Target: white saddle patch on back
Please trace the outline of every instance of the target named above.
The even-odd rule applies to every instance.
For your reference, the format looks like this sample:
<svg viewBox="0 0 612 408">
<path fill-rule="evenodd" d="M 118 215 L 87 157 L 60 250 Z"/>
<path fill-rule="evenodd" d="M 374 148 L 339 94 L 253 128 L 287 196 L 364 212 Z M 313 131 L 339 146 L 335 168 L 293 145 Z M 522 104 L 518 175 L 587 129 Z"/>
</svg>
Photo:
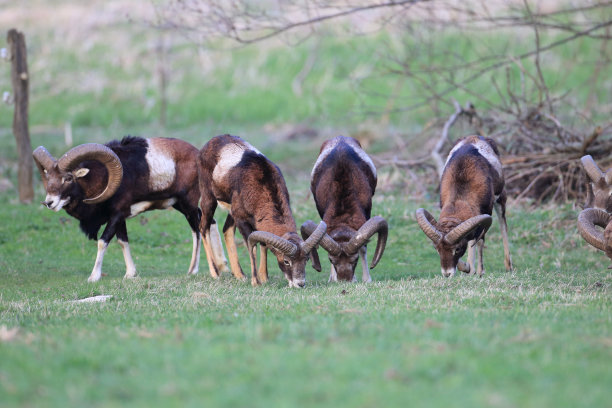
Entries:
<svg viewBox="0 0 612 408">
<path fill-rule="evenodd" d="M 467 143 L 471 144 L 478 150 L 479 154 L 485 158 L 498 173 L 502 177 L 502 166 L 500 161 L 498 157 L 492 148 L 487 142 L 483 140 L 479 140 L 475 143 L 471 143 L 467 140 L 463 140 L 455 146 L 453 148 L 449 153 L 446 161 L 445 168 L 452 156 L 456 151 Z"/>
<path fill-rule="evenodd" d="M 174 159 L 171 157 L 161 149 L 156 146 L 153 140 L 147 138 L 148 144 L 148 150 L 146 155 L 146 159 L 149 167 L 149 188 L 153 191 L 162 191 L 170 187 L 174 181 L 176 173 L 176 167 Z"/>
<path fill-rule="evenodd" d="M 377 177 L 377 171 L 375 166 L 371 159 L 364 150 L 351 139 L 342 139 L 336 138 L 326 145 L 319 155 L 313 167 L 311 174 L 311 179 L 314 174 L 317 168 L 320 164 L 331 152 L 341 141 L 345 141 L 364 162 L 368 164 L 372 171 L 374 176 Z"/>
<path fill-rule="evenodd" d="M 245 141 L 244 144 L 232 143 L 225 145 L 221 150 L 219 154 L 219 159 L 213 171 L 213 181 L 220 184 L 226 174 L 240 162 L 243 156 L 246 151 L 252 151 L 258 154 L 262 154 L 257 149 Z"/>
</svg>

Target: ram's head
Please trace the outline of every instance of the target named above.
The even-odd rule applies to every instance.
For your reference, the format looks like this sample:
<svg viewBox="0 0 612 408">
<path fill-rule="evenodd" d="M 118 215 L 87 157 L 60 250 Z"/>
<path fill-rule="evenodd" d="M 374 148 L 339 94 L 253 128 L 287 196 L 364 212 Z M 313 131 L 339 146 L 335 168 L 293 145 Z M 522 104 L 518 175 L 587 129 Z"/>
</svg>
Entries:
<svg viewBox="0 0 612 408">
<path fill-rule="evenodd" d="M 335 270 L 339 280 L 352 281 L 359 256 L 359 250 L 365 245 L 374 234 L 378 234 L 378 241 L 370 268 L 374 268 L 381 258 L 385 248 L 388 232 L 388 226 L 386 220 L 379 216 L 375 216 L 367 221 L 356 231 L 348 227 L 340 228 L 333 231 L 329 234 L 325 234 L 319 244 L 329 253 L 329 259 Z M 311 236 L 315 227 L 315 223 L 309 220 L 304 223 L 301 228 L 301 233 L 304 238 Z M 312 251 L 313 267 L 318 271 L 322 270 L 316 248 Z"/>
<path fill-rule="evenodd" d="M 58 211 L 67 206 L 72 202 L 81 201 L 87 204 L 94 204 L 102 202 L 110 198 L 120 186 L 123 175 L 122 165 L 117 155 L 109 148 L 101 144 L 90 143 L 77 146 L 70 150 L 57 160 L 52 156 L 46 148 L 40 146 L 34 150 L 33 156 L 40 173 L 46 192 L 44 204 L 50 209 Z"/>
</svg>

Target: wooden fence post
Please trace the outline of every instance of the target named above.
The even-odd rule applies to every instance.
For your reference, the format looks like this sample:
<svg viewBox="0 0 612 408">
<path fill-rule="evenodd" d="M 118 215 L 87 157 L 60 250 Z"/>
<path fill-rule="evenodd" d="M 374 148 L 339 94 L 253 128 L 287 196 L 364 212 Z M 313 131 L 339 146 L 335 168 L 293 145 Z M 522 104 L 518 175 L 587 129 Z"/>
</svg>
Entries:
<svg viewBox="0 0 612 408">
<path fill-rule="evenodd" d="M 9 46 L 11 59 L 11 75 L 14 99 L 14 110 L 13 131 L 17 146 L 19 160 L 18 169 L 18 183 L 19 199 L 21 203 L 31 203 L 34 195 L 32 182 L 33 170 L 33 165 L 32 150 L 29 133 L 28 124 L 28 97 L 29 79 L 27 65 L 27 55 L 24 35 L 16 30 L 12 29 L 8 31 L 7 40 Z"/>
</svg>

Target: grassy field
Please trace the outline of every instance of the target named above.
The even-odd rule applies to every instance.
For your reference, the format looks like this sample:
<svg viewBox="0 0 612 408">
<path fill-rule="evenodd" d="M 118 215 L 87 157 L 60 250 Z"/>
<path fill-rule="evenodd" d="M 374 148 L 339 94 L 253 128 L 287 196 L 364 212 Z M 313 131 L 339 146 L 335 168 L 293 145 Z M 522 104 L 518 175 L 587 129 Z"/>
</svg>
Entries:
<svg viewBox="0 0 612 408">
<path fill-rule="evenodd" d="M 304 290 L 290 290 L 276 265 L 270 261 L 272 281 L 257 289 L 226 274 L 219 281 L 211 278 L 204 267 L 199 276 L 186 277 L 191 244 L 189 230 L 181 215 L 174 211 L 147 213 L 129 222 L 133 253 L 140 275 L 136 280 L 123 281 L 124 265 L 119 245 L 113 244 L 105 259 L 104 276 L 98 284 L 86 283 L 95 255 L 95 243 L 86 241 L 73 220 L 37 206 L 21 206 L 4 202 L 1 208 L 0 257 L 0 396 L 4 406 L 116 406 L 128 404 L 152 406 L 192 405 L 233 406 L 392 406 L 396 405 L 525 407 L 608 406 L 611 395 L 611 277 L 605 257 L 586 246 L 575 231 L 576 211 L 569 207 L 528 210 L 512 206 L 509 211 L 510 236 L 516 271 L 504 273 L 499 229 L 495 224 L 488 237 L 485 256 L 486 276 L 481 279 L 469 276 L 442 279 L 436 252 L 412 219 L 418 204 L 399 193 L 377 198 L 375 212 L 386 217 L 391 226 L 387 252 L 373 273 L 372 284 L 328 284 L 326 272 L 307 271 L 308 284 Z M 315 215 L 300 183 L 291 186 L 298 223 Z M 114 296 L 106 303 L 80 304 L 73 300 L 101 294 Z M 242 265 L 248 265 L 245 248 L 240 248 Z"/>
<path fill-rule="evenodd" d="M 576 230 L 577 207 L 570 204 L 533 208 L 529 202 L 509 201 L 508 218 L 514 272 L 504 272 L 501 238 L 496 220 L 487 236 L 484 278 L 461 275 L 448 280 L 441 276 L 438 254 L 413 219 L 416 208 L 425 207 L 438 216 L 436 186 L 414 181 L 397 169 L 381 167 L 373 214 L 385 216 L 391 228 L 387 248 L 369 283 L 327 283 L 329 264 L 322 252 L 323 273 L 307 268 L 307 286 L 302 290 L 289 289 L 274 260 L 269 260 L 271 281 L 258 289 L 227 274 L 216 280 L 210 277 L 203 254 L 199 276 L 186 277 L 191 251 L 191 234 L 185 219 L 176 211 L 148 212 L 127 222 L 138 278 L 124 281 L 125 266 L 119 246 L 113 242 L 105 257 L 103 278 L 97 284 L 86 283 L 95 259 L 96 245 L 80 232 L 76 220 L 34 204 L 18 204 L 14 186 L 0 192 L 0 407 L 79 406 L 211 406 L 278 407 L 309 406 L 610 407 L 612 396 L 612 275 L 606 255 L 587 246 Z M 389 46 L 400 55 L 414 55 L 416 65 L 451 64 L 453 56 L 442 51 L 451 42 L 456 52 L 475 58 L 491 48 L 510 54 L 520 53 L 525 43 L 504 34 L 462 42 L 440 35 L 438 48 L 419 54 L 416 42 L 385 31 L 370 37 L 323 36 L 318 45 L 316 61 L 297 94 L 291 85 L 314 49 L 310 41 L 292 47 L 276 43 L 226 51 L 193 47 L 179 37 L 172 37 L 167 128 L 157 126 L 159 104 L 154 47 L 160 36 L 143 22 L 149 2 L 33 0 L 0 4 L 0 27 L 16 26 L 27 34 L 31 79 L 30 119 L 32 146 L 44 145 L 57 157 L 66 151 L 62 127 L 71 122 L 75 143 L 102 142 L 128 135 L 181 137 L 199 147 L 216 134 L 228 132 L 245 137 L 280 166 L 286 178 L 297 223 L 319 219 L 308 191 L 310 170 L 322 141 L 337 134 L 364 135 L 371 154 L 393 149 L 395 136 L 408 142 L 432 120 L 430 107 L 383 119 L 390 92 L 398 87 L 394 107 L 406 106 L 423 97 L 419 85 L 380 73 Z M 608 115 L 612 81 L 605 74 L 592 81 L 593 66 L 601 50 L 580 39 L 543 56 L 543 68 L 554 93 L 565 94 L 573 107 L 595 100 L 589 121 Z M 11 128 L 12 108 L 2 105 L 0 112 L 0 181 L 16 184 L 16 155 Z M 474 82 L 471 91 L 496 99 L 488 77 Z M 298 124 L 315 130 L 313 135 L 292 140 L 286 136 Z M 74 301 L 96 295 L 112 295 L 108 302 L 87 304 Z M 0 65 L 0 87 L 8 87 L 8 63 Z M 45 197 L 37 173 L 35 203 Z M 245 246 L 239 246 L 242 266 L 248 267 Z M 463 103 L 469 95 L 461 91 L 452 95 Z M 375 106 L 379 114 L 362 115 Z"/>
</svg>

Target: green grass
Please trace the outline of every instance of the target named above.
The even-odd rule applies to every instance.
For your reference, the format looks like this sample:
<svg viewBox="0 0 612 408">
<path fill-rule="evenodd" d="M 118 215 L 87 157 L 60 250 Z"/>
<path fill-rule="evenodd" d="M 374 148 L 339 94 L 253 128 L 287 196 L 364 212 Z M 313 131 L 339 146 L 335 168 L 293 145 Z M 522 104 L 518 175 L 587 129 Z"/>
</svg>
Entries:
<svg viewBox="0 0 612 408">
<path fill-rule="evenodd" d="M 489 234 L 485 254 L 486 277 L 480 279 L 470 276 L 440 277 L 438 256 L 412 217 L 417 204 L 394 192 L 376 201 L 374 212 L 387 218 L 391 226 L 387 252 L 372 274 L 375 283 L 327 284 L 328 262 L 321 273 L 307 269 L 308 286 L 303 290 L 290 290 L 275 263 L 270 259 L 271 282 L 257 289 L 226 274 L 216 281 L 208 275 L 204 259 L 201 273 L 195 277 L 185 276 L 191 249 L 189 227 L 177 211 L 150 212 L 129 222 L 132 250 L 140 275 L 136 280 L 123 281 L 124 265 L 119 245 L 113 244 L 105 257 L 104 276 L 98 284 L 86 283 L 95 255 L 95 245 L 80 233 L 75 220 L 34 205 L 25 206 L 4 202 L 1 208 L 0 245 L 0 326 L 19 329 L 13 338 L 0 342 L 0 398 L 5 406 L 119 406 L 127 403 L 142 406 L 204 405 L 221 406 L 395 406 L 404 404 L 435 406 L 608 406 L 611 395 L 611 278 L 604 255 L 586 246 L 574 229 L 576 212 L 569 207 L 528 210 L 515 205 L 509 209 L 510 236 L 516 271 L 503 272 L 503 251 L 496 223 Z M 315 215 L 301 181 L 290 184 L 298 224 Z M 71 301 L 103 293 L 114 297 L 105 304 L 76 304 Z M 246 250 L 240 247 L 241 263 L 247 267 Z"/>
</svg>

